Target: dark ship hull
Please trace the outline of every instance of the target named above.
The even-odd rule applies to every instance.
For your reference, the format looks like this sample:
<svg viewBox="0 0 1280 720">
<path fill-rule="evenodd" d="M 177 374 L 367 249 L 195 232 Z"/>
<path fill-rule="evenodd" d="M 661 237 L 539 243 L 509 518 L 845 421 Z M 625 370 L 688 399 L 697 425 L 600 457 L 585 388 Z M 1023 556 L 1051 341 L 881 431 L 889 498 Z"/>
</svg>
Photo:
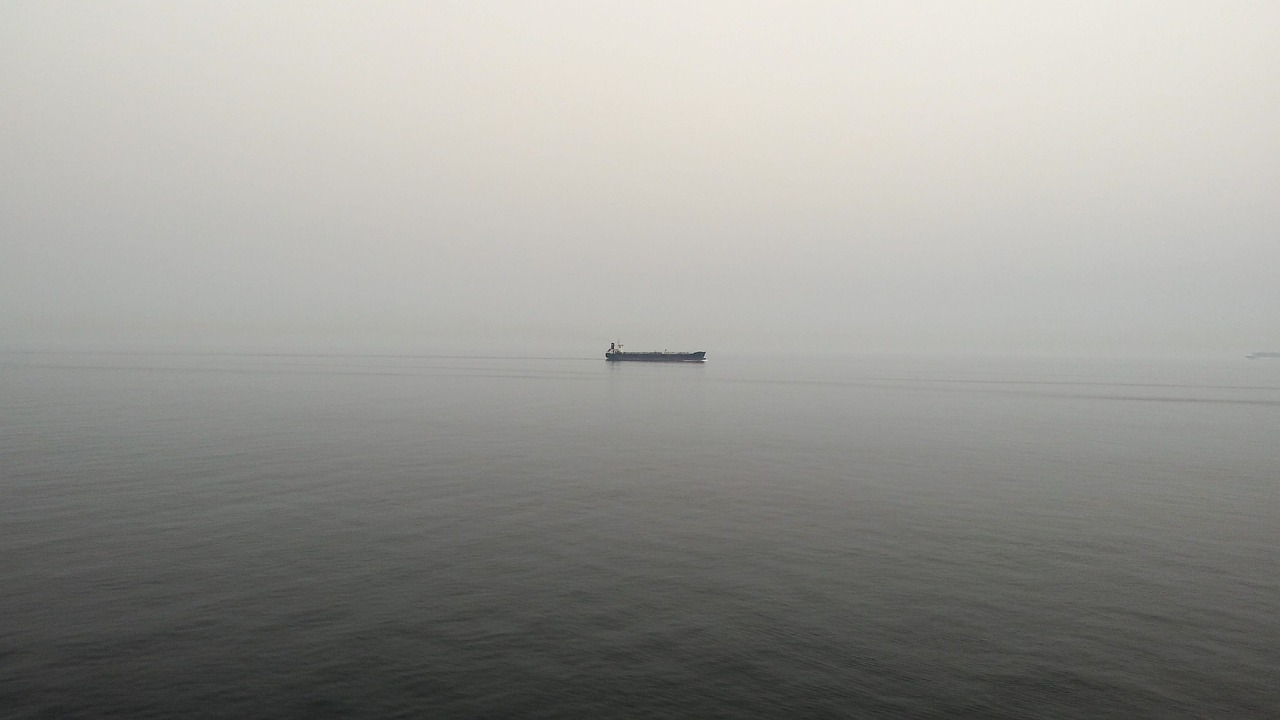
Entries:
<svg viewBox="0 0 1280 720">
<path fill-rule="evenodd" d="M 667 362 L 700 362 L 705 361 L 705 351 L 697 352 L 607 352 L 605 356 L 607 361 Z"/>
</svg>

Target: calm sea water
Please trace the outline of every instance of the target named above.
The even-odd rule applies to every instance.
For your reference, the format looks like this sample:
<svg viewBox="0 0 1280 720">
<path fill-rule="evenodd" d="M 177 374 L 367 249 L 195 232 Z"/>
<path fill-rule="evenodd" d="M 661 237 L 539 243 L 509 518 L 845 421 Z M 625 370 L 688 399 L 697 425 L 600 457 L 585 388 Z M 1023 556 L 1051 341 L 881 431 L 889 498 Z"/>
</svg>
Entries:
<svg viewBox="0 0 1280 720">
<path fill-rule="evenodd" d="M 616 365 L 597 359 L 492 359 L 427 357 L 81 354 L 0 354 L 0 715 L 11 718 L 310 717 L 686 717 L 1277 718 L 1280 701 L 1280 361 L 1176 363 L 894 359 L 755 359 L 712 356 L 704 366 Z"/>
</svg>

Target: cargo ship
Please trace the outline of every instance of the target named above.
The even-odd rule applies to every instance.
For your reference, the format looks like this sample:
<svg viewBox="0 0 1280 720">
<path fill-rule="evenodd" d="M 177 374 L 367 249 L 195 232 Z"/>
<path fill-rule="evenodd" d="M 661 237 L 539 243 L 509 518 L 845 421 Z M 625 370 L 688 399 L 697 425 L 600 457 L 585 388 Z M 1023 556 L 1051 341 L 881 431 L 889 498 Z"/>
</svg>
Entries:
<svg viewBox="0 0 1280 720">
<path fill-rule="evenodd" d="M 690 352 L 672 352 L 668 351 L 642 352 L 625 352 L 621 343 L 611 343 L 604 357 L 608 361 L 670 362 L 705 362 L 706 351 Z"/>
</svg>

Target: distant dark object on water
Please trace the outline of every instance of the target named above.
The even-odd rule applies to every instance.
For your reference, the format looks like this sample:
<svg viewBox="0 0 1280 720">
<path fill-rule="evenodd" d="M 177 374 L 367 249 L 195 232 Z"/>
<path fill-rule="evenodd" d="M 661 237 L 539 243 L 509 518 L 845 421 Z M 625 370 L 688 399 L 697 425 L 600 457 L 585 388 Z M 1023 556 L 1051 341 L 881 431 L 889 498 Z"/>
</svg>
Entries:
<svg viewBox="0 0 1280 720">
<path fill-rule="evenodd" d="M 1245 356 L 1249 359 L 1260 359 L 1264 358 L 1275 359 L 1280 359 L 1280 352 L 1256 352 Z"/>
<path fill-rule="evenodd" d="M 621 343 L 612 343 L 605 355 L 607 361 L 671 362 L 705 362 L 706 351 L 690 352 L 671 352 L 667 351 L 655 352 L 625 352 Z"/>
</svg>

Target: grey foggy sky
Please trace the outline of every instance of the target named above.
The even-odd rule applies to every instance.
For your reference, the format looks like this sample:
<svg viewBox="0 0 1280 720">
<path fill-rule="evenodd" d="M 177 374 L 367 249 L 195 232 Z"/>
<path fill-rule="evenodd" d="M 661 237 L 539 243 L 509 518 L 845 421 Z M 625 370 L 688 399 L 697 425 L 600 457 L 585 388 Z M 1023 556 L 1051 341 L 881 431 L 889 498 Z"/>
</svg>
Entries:
<svg viewBox="0 0 1280 720">
<path fill-rule="evenodd" d="M 288 345 L 591 355 L 619 336 L 635 349 L 1034 352 L 1184 351 L 1233 353 L 1280 347 L 1280 2 L 1073 2 L 349 2 L 6 2 L 0 14 L 0 341 L 277 347 Z"/>
</svg>

